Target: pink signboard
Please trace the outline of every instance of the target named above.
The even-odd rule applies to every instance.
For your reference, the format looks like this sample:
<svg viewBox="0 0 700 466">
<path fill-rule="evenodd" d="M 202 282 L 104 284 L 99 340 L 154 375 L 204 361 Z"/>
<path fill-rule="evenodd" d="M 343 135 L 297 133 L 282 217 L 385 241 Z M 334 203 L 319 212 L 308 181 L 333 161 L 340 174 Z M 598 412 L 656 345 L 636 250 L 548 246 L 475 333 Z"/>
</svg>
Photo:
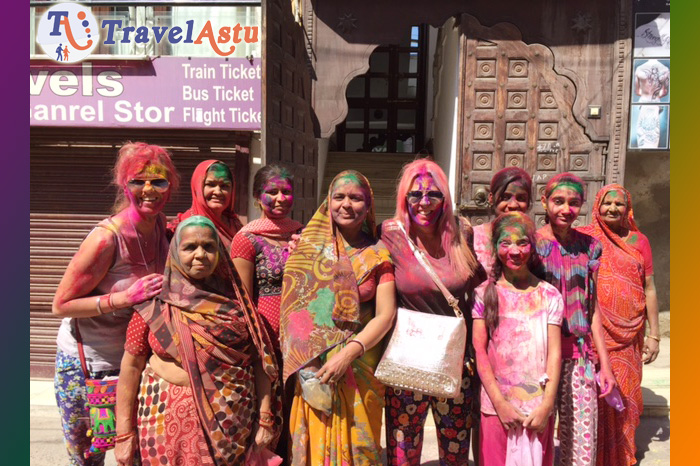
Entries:
<svg viewBox="0 0 700 466">
<path fill-rule="evenodd" d="M 149 60 L 107 61 L 86 61 L 66 66 L 48 61 L 32 62 L 30 68 L 30 126 L 110 127 L 176 129 L 261 130 L 261 59 L 163 57 Z"/>
</svg>

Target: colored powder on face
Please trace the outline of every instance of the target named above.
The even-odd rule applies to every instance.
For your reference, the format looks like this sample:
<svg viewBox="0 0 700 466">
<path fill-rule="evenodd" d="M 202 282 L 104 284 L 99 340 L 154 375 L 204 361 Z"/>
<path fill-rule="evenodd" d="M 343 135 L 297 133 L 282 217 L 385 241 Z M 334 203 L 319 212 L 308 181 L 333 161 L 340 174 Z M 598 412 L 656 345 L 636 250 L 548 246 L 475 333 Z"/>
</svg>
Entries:
<svg viewBox="0 0 700 466">
<path fill-rule="evenodd" d="M 220 163 L 214 163 L 208 168 L 207 173 L 213 174 L 216 179 L 223 179 L 231 181 L 231 173 L 227 166 Z"/>
<path fill-rule="evenodd" d="M 138 175 L 159 176 L 167 179 L 167 168 L 162 165 L 148 164 Z"/>
<path fill-rule="evenodd" d="M 568 188 L 576 192 L 583 201 L 583 186 L 577 183 L 573 183 L 568 181 L 564 181 L 557 184 L 552 190 L 549 197 L 552 197 L 556 191 L 562 188 Z"/>
<path fill-rule="evenodd" d="M 435 186 L 433 177 L 427 172 L 419 174 L 416 178 L 414 182 L 418 184 L 418 190 L 425 191 L 429 190 L 432 188 L 437 191 L 437 187 Z"/>
<path fill-rule="evenodd" d="M 352 173 L 347 173 L 349 174 L 344 175 L 336 180 L 331 191 L 333 193 L 341 186 L 351 183 L 355 184 L 362 189 L 365 195 L 365 199 L 368 200 L 370 197 L 366 187 L 363 184 L 359 177 Z"/>
<path fill-rule="evenodd" d="M 626 203 L 627 202 L 626 195 L 625 193 L 620 191 L 616 189 L 612 189 L 606 193 L 603 199 L 604 201 L 606 197 L 611 199 L 609 200 L 614 200 L 620 198 L 622 198 L 625 202 Z"/>
</svg>

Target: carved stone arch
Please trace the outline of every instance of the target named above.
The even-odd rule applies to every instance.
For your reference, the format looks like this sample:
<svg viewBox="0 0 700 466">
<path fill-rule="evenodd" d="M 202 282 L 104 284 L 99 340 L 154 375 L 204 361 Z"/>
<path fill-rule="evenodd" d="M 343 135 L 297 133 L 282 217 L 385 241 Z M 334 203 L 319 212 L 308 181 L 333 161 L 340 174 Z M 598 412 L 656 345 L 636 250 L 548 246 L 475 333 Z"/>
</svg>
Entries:
<svg viewBox="0 0 700 466">
<path fill-rule="evenodd" d="M 548 180 L 556 173 L 571 171 L 587 181 L 588 193 L 595 193 L 603 181 L 604 157 L 601 145 L 594 143 L 586 132 L 586 127 L 575 118 L 577 90 L 582 86 L 576 76 L 569 76 L 556 72 L 552 50 L 541 44 L 525 44 L 519 29 L 511 23 L 500 23 L 490 27 L 481 25 L 476 18 L 465 14 L 461 18 L 461 38 L 460 65 L 461 73 L 459 114 L 461 119 L 458 146 L 461 151 L 461 211 L 478 224 L 488 220 L 489 212 L 486 202 L 490 180 L 495 172 L 506 166 L 520 166 L 533 176 L 533 199 L 539 199 Z M 544 212 L 539 203 L 534 202 L 533 215 L 539 225 L 544 224 Z M 584 224 L 590 219 L 589 208 L 585 206 L 577 223 Z"/>
</svg>

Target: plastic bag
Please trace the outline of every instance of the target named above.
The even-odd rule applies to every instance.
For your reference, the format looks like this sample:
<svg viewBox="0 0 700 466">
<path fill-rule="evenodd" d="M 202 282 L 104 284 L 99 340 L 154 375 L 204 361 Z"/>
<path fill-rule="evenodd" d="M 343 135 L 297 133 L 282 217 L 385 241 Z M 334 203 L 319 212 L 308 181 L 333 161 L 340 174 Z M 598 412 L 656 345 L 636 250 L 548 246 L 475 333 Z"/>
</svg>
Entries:
<svg viewBox="0 0 700 466">
<path fill-rule="evenodd" d="M 259 450 L 255 448 L 251 448 L 248 452 L 246 456 L 245 463 L 246 466 L 278 466 L 284 461 L 281 457 L 277 455 L 273 452 L 266 448 Z"/>
<path fill-rule="evenodd" d="M 328 416 L 332 414 L 332 394 L 330 385 L 321 383 L 319 379 L 315 376 L 315 372 L 303 369 L 298 372 L 302 391 L 302 396 L 306 402 L 314 408 L 323 412 Z"/>
<path fill-rule="evenodd" d="M 605 400 L 608 404 L 619 412 L 623 411 L 625 408 L 623 400 L 621 396 L 617 387 L 614 387 L 610 394 L 605 397 Z M 598 373 L 595 374 L 595 379 L 599 387 L 600 387 L 600 378 Z"/>
</svg>

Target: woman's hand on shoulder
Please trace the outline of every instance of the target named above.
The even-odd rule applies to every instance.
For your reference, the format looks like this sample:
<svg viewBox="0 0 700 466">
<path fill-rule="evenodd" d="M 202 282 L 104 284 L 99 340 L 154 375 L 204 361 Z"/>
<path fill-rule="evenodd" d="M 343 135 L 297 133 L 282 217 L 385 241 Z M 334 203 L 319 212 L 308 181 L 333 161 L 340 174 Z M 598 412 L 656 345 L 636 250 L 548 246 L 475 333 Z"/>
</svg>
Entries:
<svg viewBox="0 0 700 466">
<path fill-rule="evenodd" d="M 130 287 L 126 289 L 120 297 L 113 299 L 114 306 L 118 309 L 131 307 L 151 299 L 160 294 L 162 287 L 164 278 L 163 274 L 153 273 L 137 279 Z"/>
<path fill-rule="evenodd" d="M 287 247 L 290 253 L 294 251 L 298 245 L 299 242 L 301 238 L 301 233 L 294 233 L 296 234 L 292 234 L 288 243 Z"/>
</svg>

